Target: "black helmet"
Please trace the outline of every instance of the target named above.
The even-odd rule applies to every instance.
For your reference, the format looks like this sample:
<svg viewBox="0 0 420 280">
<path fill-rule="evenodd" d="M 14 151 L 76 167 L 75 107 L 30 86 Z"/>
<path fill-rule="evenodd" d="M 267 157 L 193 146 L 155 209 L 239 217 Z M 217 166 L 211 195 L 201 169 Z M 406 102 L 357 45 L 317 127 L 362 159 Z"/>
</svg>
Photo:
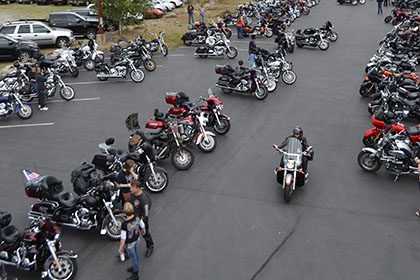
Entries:
<svg viewBox="0 0 420 280">
<path fill-rule="evenodd" d="M 295 133 L 299 133 L 301 137 L 303 135 L 303 131 L 301 127 L 299 126 L 295 126 L 293 129 L 293 135 Z"/>
</svg>

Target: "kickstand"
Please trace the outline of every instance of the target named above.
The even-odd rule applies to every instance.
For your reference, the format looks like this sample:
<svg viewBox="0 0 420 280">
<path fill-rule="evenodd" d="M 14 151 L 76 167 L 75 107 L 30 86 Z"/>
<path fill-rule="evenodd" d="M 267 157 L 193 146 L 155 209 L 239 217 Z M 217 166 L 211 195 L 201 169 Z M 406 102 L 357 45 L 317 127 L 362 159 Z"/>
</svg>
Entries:
<svg viewBox="0 0 420 280">
<path fill-rule="evenodd" d="M 398 180 L 399 176 L 399 175 L 398 173 L 395 177 L 394 182 L 396 182 Z"/>
</svg>

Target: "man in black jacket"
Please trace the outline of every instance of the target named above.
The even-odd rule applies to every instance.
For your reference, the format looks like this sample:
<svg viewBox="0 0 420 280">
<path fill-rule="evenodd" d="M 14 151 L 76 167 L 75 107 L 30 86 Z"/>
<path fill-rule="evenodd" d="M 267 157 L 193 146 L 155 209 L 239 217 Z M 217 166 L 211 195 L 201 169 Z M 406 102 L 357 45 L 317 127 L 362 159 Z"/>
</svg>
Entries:
<svg viewBox="0 0 420 280">
<path fill-rule="evenodd" d="M 255 40 L 256 40 L 256 35 L 254 34 L 251 35 L 251 40 L 249 44 L 249 51 L 248 49 L 249 57 L 249 62 L 248 66 L 251 67 L 253 67 L 255 63 L 255 57 L 257 53 L 257 48 Z"/>
<path fill-rule="evenodd" d="M 303 136 L 303 131 L 301 127 L 300 126 L 296 126 L 293 130 L 293 135 L 291 135 L 287 137 L 286 138 L 279 147 L 281 149 L 288 145 L 289 139 L 293 137 L 299 140 L 302 146 L 303 151 L 304 151 L 309 147 L 306 137 Z M 302 160 L 302 169 L 305 174 L 306 178 L 308 173 L 307 171 L 308 161 L 308 157 L 305 155 L 303 155 Z"/>
<path fill-rule="evenodd" d="M 38 96 L 38 99 L 39 103 L 38 108 L 42 111 L 47 111 L 48 109 L 45 105 L 45 96 L 46 90 L 45 83 L 47 79 L 47 78 L 42 75 L 40 68 L 36 65 L 31 66 L 31 70 L 28 74 L 28 76 L 30 80 L 31 87 L 33 87 Z"/>
</svg>

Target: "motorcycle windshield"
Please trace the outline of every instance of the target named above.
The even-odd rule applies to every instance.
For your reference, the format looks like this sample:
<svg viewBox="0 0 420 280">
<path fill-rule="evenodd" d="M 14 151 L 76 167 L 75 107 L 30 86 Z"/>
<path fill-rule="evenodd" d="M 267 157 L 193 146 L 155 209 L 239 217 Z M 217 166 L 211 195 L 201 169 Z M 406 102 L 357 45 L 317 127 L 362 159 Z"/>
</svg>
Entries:
<svg viewBox="0 0 420 280">
<path fill-rule="evenodd" d="M 299 140 L 293 137 L 291 138 L 289 138 L 287 146 L 284 148 L 287 149 L 287 154 L 285 154 L 285 160 L 286 162 L 290 160 L 295 161 L 299 161 L 300 156 L 302 152 L 302 146 Z"/>
</svg>

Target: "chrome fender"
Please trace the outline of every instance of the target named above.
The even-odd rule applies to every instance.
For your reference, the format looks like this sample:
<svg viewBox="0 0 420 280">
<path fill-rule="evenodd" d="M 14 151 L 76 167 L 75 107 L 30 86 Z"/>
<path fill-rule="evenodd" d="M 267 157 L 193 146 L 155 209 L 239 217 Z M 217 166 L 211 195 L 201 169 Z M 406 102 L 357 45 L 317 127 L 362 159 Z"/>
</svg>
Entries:
<svg viewBox="0 0 420 280">
<path fill-rule="evenodd" d="M 206 131 L 199 134 L 196 139 L 195 144 L 198 145 L 200 144 L 203 138 L 209 135 L 209 136 L 213 136 L 216 137 L 216 134 L 211 131 L 206 130 Z"/>
</svg>

